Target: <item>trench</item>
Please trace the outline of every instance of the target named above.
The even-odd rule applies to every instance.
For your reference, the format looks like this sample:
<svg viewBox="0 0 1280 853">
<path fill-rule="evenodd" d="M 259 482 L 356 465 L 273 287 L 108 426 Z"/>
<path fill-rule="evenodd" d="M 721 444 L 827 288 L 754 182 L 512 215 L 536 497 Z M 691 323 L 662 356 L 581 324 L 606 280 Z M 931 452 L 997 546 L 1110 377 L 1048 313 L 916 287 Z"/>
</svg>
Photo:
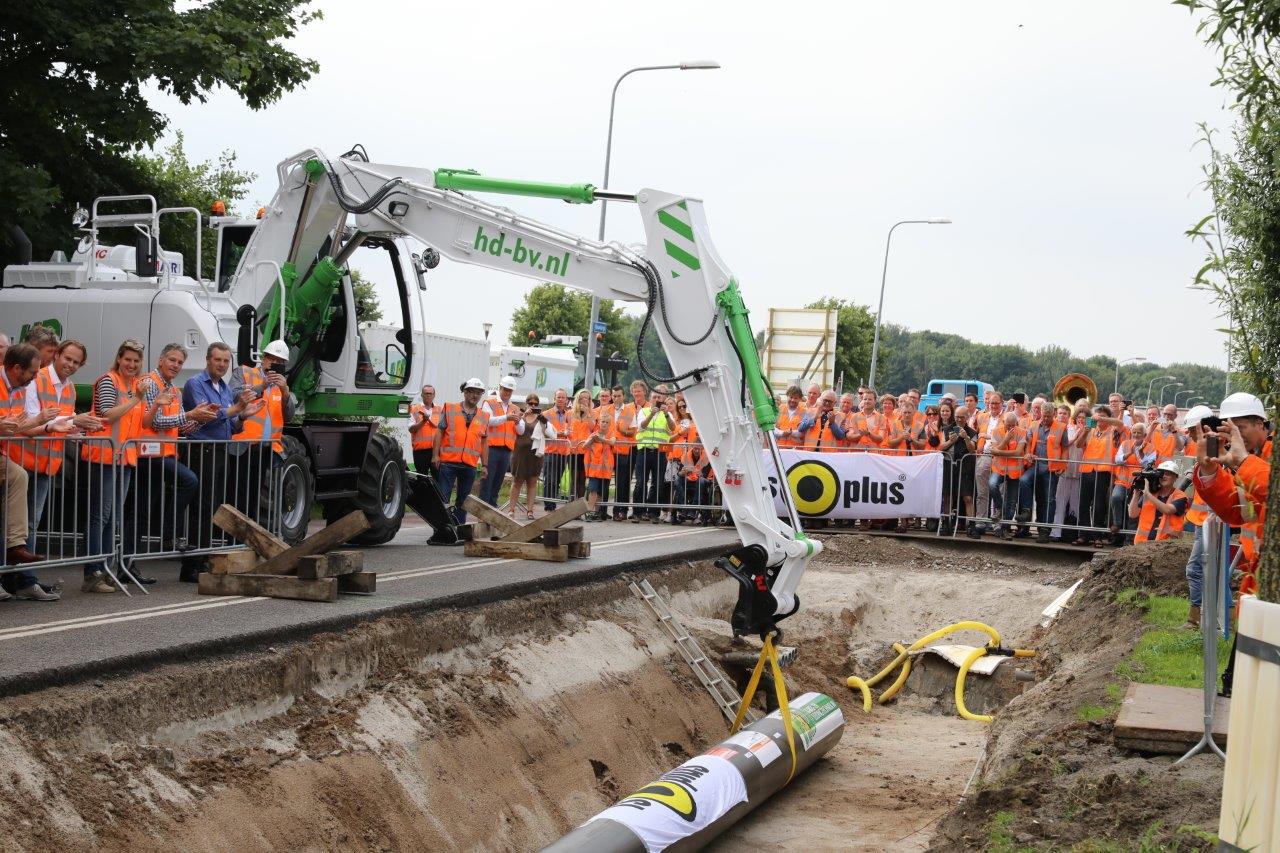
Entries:
<svg viewBox="0 0 1280 853">
<path fill-rule="evenodd" d="M 727 724 L 648 610 L 619 579 L 475 608 L 391 618 L 294 644 L 30 693 L 0 703 L 0 819 L 7 828 L 4 848 L 29 850 L 399 850 L 403 849 L 526 850 L 538 848 L 726 735 Z M 802 611 L 784 623 L 784 643 L 800 649 L 787 677 L 790 691 L 819 690 L 838 699 L 848 724 L 837 748 L 712 846 L 727 851 L 745 842 L 757 849 L 924 849 L 932 836 L 931 822 L 954 804 L 984 749 L 985 727 L 955 716 L 946 675 L 921 667 L 897 702 L 866 715 L 844 681 L 849 674 L 870 675 L 890 654 L 888 645 L 965 618 L 994 624 L 1010 642 L 1034 643 L 1039 613 L 1073 576 L 1066 564 L 1037 566 L 867 537 L 835 537 L 801 584 Z M 648 575 L 712 656 L 753 647 L 732 639 L 726 621 L 735 593 L 732 583 L 707 564 L 687 564 Z M 1009 698 L 1006 691 L 975 685 L 972 702 L 989 712 Z"/>
</svg>

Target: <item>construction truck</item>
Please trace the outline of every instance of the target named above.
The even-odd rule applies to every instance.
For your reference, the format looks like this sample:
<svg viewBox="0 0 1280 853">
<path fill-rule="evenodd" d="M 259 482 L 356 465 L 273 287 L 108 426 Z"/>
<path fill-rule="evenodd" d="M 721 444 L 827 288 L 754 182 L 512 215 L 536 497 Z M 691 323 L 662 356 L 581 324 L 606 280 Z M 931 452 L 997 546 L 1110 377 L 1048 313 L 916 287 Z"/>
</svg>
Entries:
<svg viewBox="0 0 1280 853">
<path fill-rule="evenodd" d="M 585 358 L 586 344 L 580 335 L 548 335 L 532 345 L 524 347 L 505 346 L 499 352 L 497 366 L 498 376 L 513 376 L 517 382 L 515 393 L 519 395 L 534 393 L 548 400 L 561 387 L 572 394 L 588 385 L 585 380 Z M 609 357 L 597 356 L 595 378 L 589 386 L 594 399 L 602 388 L 611 388 L 619 383 L 629 368 L 630 362 L 618 352 Z"/>
<path fill-rule="evenodd" d="M 359 146 L 336 160 L 309 148 L 277 165 L 279 188 L 257 220 L 213 218 L 218 244 L 212 279 L 205 279 L 197 247 L 194 276 L 157 243 L 163 217 L 190 217 L 199 243 L 203 215 L 193 208 L 160 208 L 150 195 L 100 198 L 73 219 L 85 234 L 72 258 L 6 266 L 0 296 L 0 316 L 7 332 L 42 322 L 86 342 L 90 357 L 84 376 L 103 373 L 119 340 L 137 337 L 152 355 L 175 339 L 189 351 L 184 381 L 200 369 L 209 342 L 233 342 L 239 363 L 256 363 L 260 345 L 282 338 L 291 349 L 287 379 L 301 406 L 285 432 L 285 535 L 302 535 L 314 500 L 331 520 L 359 507 L 372 523 L 361 542 L 379 544 L 395 536 L 405 510 L 405 462 L 393 439 L 378 431 L 382 419 L 404 418 L 423 375 L 424 309 L 418 295 L 442 258 L 581 289 L 604 299 L 644 303 L 646 313 L 636 342 L 640 353 L 647 334 L 656 333 L 668 357 L 672 375 L 658 375 L 638 357 L 642 374 L 683 392 L 743 544 L 716 562 L 741 585 L 731 624 L 740 633 L 768 634 L 800 605 L 795 591 L 805 567 L 822 546 L 804 535 L 789 489 L 782 489 L 787 520 L 778 519 L 764 461 L 785 472 L 771 434 L 777 408 L 763 373 L 739 287 L 713 247 L 701 200 L 652 189 L 623 194 L 591 186 L 489 178 L 470 171 L 370 163 Z M 480 199 L 475 192 L 553 198 L 573 203 L 625 202 L 637 206 L 647 236 L 644 251 L 578 236 Z M 381 327 L 392 322 L 400 331 L 371 338 L 348 274 L 355 266 L 380 284 Z M 133 239 L 120 245 L 100 243 L 102 232 L 123 230 Z"/>
</svg>

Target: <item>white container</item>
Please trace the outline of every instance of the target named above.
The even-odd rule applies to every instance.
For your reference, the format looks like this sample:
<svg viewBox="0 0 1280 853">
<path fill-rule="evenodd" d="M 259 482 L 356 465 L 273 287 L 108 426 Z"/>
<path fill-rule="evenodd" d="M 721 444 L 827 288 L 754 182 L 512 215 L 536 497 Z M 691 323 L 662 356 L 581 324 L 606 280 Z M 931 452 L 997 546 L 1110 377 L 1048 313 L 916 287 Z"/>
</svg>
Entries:
<svg viewBox="0 0 1280 853">
<path fill-rule="evenodd" d="M 1276 716 L 1280 703 L 1280 664 L 1237 651 L 1229 725 L 1229 737 L 1218 835 L 1221 840 L 1239 849 L 1262 853 L 1280 851 L 1280 719 Z M 1251 637 L 1280 647 L 1280 605 L 1246 597 L 1242 601 L 1238 629 L 1241 637 Z"/>
</svg>

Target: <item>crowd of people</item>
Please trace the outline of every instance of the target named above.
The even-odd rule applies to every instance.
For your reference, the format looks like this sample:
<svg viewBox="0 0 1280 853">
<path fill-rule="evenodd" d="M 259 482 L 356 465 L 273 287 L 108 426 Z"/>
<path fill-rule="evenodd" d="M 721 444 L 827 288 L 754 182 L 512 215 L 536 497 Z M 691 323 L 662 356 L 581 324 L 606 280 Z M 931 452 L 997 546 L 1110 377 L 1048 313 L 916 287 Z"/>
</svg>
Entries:
<svg viewBox="0 0 1280 853">
<path fill-rule="evenodd" d="M 231 346 L 219 341 L 207 347 L 205 368 L 179 388 L 174 384 L 187 359 L 186 347 L 175 342 L 161 348 L 152 371 L 146 371 L 146 348 L 136 340 L 122 341 L 108 370 L 93 381 L 90 410 L 77 414 L 74 376 L 89 357 L 87 345 L 74 339 L 59 340 L 53 329 L 36 325 L 16 344 L 0 334 L 0 353 L 4 367 L 0 382 L 0 454 L 4 461 L 4 574 L 0 580 L 0 601 L 13 597 L 41 601 L 58 601 L 58 591 L 40 583 L 32 571 L 15 567 L 48 562 L 37 547 L 40 522 L 50 511 L 76 519 L 75 530 L 59 530 L 82 537 L 83 546 L 70 555 L 85 555 L 83 593 L 115 593 L 120 587 L 120 572 L 141 585 L 156 583 L 133 563 L 131 568 L 109 565 L 117 516 L 123 513 L 129 554 L 137 556 L 143 536 L 158 544 L 154 550 L 181 554 L 209 548 L 213 535 L 212 514 L 221 503 L 230 501 L 257 518 L 262 484 L 282 451 L 282 429 L 297 408 L 283 372 L 290 353 L 283 340 L 266 345 L 259 366 L 235 365 Z M 194 583 L 207 560 L 203 555 L 184 555 L 179 579 Z"/>
</svg>

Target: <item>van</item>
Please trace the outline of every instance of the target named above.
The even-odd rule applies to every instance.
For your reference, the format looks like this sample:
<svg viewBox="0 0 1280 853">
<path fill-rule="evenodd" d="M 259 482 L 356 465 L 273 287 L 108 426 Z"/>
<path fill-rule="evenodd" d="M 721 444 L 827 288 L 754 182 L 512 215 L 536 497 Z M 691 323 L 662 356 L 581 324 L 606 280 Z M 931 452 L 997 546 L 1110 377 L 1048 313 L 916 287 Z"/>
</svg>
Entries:
<svg viewBox="0 0 1280 853">
<path fill-rule="evenodd" d="M 972 379 L 933 379 L 928 382 L 921 397 L 920 406 L 921 412 L 927 405 L 937 405 L 945 394 L 953 394 L 958 404 L 963 404 L 965 396 L 969 394 L 976 394 L 978 401 L 978 410 L 986 410 L 986 393 L 994 390 L 992 385 Z"/>
</svg>

